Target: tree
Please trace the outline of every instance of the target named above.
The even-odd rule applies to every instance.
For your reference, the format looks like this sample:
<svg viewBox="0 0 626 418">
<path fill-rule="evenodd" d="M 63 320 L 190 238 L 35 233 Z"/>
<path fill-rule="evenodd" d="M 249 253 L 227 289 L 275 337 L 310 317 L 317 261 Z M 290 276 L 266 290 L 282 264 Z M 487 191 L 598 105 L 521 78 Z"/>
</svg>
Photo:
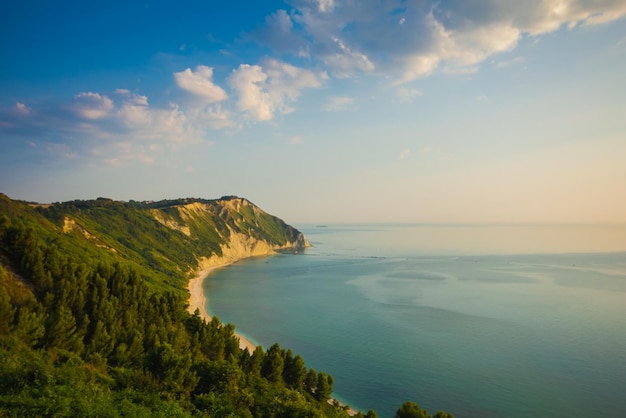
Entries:
<svg viewBox="0 0 626 418">
<path fill-rule="evenodd" d="M 12 306 L 10 302 L 10 295 L 3 285 L 0 289 L 0 335 L 7 335 L 9 332 L 10 326 L 14 316 L 15 310 Z M 0 279 L 2 278 L 2 274 L 3 270 L 0 270 Z"/>
<path fill-rule="evenodd" d="M 70 310 L 64 306 L 60 306 L 57 311 L 51 315 L 47 329 L 46 336 L 46 342 L 49 347 L 55 347 L 70 350 L 81 354 L 83 347 L 83 343 L 76 331 L 76 321 Z"/>
<path fill-rule="evenodd" d="M 44 336 L 45 332 L 44 322 L 44 318 L 42 314 L 38 314 L 22 306 L 17 312 L 17 321 L 12 333 L 29 346 L 33 347 L 38 344 L 40 339 Z"/>
<path fill-rule="evenodd" d="M 407 401 L 402 404 L 395 414 L 395 418 L 429 418 L 427 411 L 420 408 L 415 402 Z"/>
<path fill-rule="evenodd" d="M 306 377 L 307 371 L 303 358 L 299 354 L 292 358 L 291 350 L 288 350 L 285 358 L 285 362 L 283 374 L 283 378 L 288 387 L 300 391 L 303 389 L 303 383 Z"/>
<path fill-rule="evenodd" d="M 259 345 L 255 349 L 252 354 L 249 354 L 248 350 L 242 350 L 242 367 L 244 371 L 251 375 L 256 376 L 260 375 L 265 356 L 265 353 L 263 347 Z"/>
<path fill-rule="evenodd" d="M 363 413 L 359 411 L 355 416 L 357 418 L 378 418 L 378 416 L 376 412 L 374 410 L 370 409 L 371 410 L 368 410 L 367 414 L 363 415 Z"/>
<path fill-rule="evenodd" d="M 198 379 L 195 373 L 191 370 L 192 362 L 190 355 L 186 354 L 176 354 L 170 344 L 164 343 L 155 346 L 148 354 L 146 360 L 146 369 L 160 382 L 163 389 L 174 394 L 182 394 L 190 391 L 198 384 Z"/>
<path fill-rule="evenodd" d="M 325 372 L 320 372 L 318 375 L 317 385 L 315 393 L 315 397 L 321 402 L 325 402 L 329 399 L 332 392 L 332 385 L 333 381 L 332 376 L 328 376 Z"/>
<path fill-rule="evenodd" d="M 270 347 L 266 354 L 261 371 L 262 376 L 268 380 L 272 382 L 278 382 L 282 377 L 284 366 L 283 352 L 278 343 L 276 343 Z"/>
<path fill-rule="evenodd" d="M 306 389 L 309 393 L 314 394 L 318 383 L 318 377 L 317 373 L 315 369 L 311 368 L 308 372 L 306 376 L 304 384 L 305 384 Z"/>
</svg>

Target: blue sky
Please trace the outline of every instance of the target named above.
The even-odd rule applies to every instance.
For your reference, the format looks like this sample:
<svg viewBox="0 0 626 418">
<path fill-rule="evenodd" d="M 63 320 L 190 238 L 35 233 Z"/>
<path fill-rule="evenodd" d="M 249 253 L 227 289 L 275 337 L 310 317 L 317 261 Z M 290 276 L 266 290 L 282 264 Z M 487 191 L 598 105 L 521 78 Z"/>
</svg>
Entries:
<svg viewBox="0 0 626 418">
<path fill-rule="evenodd" d="M 197 2 L 3 2 L 0 9 L 0 191 L 13 198 L 43 202 L 106 197 L 122 200 L 154 200 L 182 197 L 213 198 L 232 194 L 245 197 L 289 222 L 626 222 L 626 3 L 622 0 L 528 0 L 386 1 L 296 0 L 284 2 L 263 1 Z"/>
</svg>

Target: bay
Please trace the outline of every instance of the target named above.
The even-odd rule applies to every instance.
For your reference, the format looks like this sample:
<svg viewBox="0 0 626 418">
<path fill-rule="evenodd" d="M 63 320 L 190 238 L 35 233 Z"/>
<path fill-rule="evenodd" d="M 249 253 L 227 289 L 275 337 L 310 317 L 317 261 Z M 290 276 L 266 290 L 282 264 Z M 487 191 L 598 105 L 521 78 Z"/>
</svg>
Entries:
<svg viewBox="0 0 626 418">
<path fill-rule="evenodd" d="M 304 356 L 308 366 L 331 373 L 335 379 L 335 397 L 363 411 L 373 408 L 383 417 L 391 417 L 402 402 L 412 400 L 433 413 L 442 408 L 460 417 L 545 416 L 626 416 L 626 404 L 623 400 L 626 374 L 626 225 L 298 225 L 314 246 L 298 255 L 286 254 L 247 260 L 217 271 L 204 281 L 208 312 L 236 325 L 237 330 L 266 348 L 275 342 Z"/>
</svg>

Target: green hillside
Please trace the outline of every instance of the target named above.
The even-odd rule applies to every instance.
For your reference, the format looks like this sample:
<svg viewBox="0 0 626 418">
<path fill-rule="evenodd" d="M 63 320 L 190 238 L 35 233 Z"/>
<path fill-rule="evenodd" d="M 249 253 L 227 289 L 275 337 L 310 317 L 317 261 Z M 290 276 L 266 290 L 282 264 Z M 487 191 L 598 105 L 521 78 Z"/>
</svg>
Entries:
<svg viewBox="0 0 626 418">
<path fill-rule="evenodd" d="M 268 249 L 299 250 L 308 244 L 300 232 L 246 200 L 232 196 L 214 200 L 189 199 L 155 202 L 121 202 L 103 199 L 42 205 L 15 201 L 0 193 L 0 416 L 147 416 L 256 417 L 348 417 L 347 409 L 332 401 L 333 376 L 307 368 L 302 358 L 276 344 L 266 350 L 241 350 L 232 325 L 221 323 L 217 317 L 208 323 L 186 310 L 188 297 L 186 285 L 204 258 L 221 255 L 242 235 L 251 247 L 260 243 Z"/>
<path fill-rule="evenodd" d="M 92 201 L 74 201 L 48 205 L 26 204 L 12 201 L 4 195 L 0 195 L 0 213 L 16 218 L 45 244 L 46 248 L 52 247 L 62 252 L 71 254 L 73 259 L 79 262 L 90 263 L 95 259 L 107 262 L 117 262 L 135 269 L 143 279 L 152 286 L 163 290 L 184 291 L 189 276 L 197 267 L 199 258 L 221 253 L 221 245 L 227 245 L 230 234 L 236 232 L 253 236 L 276 247 L 297 248 L 304 245 L 301 234 L 294 228 L 285 224 L 282 220 L 266 213 L 245 199 L 230 197 L 214 200 L 188 199 L 154 202 L 123 202 L 100 198 Z"/>
</svg>

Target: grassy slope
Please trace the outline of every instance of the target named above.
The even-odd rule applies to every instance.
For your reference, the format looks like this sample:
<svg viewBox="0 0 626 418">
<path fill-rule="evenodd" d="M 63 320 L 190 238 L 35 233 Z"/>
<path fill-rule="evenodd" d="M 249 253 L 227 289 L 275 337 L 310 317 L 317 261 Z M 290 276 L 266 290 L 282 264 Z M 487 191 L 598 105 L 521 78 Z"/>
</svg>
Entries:
<svg viewBox="0 0 626 418">
<path fill-rule="evenodd" d="M 56 245 L 65 252 L 72 254 L 79 262 L 89 262 L 95 259 L 120 262 L 132 266 L 155 288 L 184 291 L 190 273 L 196 270 L 198 258 L 221 253 L 220 245 L 225 244 L 231 230 L 243 233 L 279 246 L 296 241 L 299 232 L 279 219 L 266 213 L 246 200 L 232 197 L 214 200 L 189 199 L 151 203 L 122 202 L 106 199 L 66 202 L 45 207 L 14 202 L 5 196 L 0 195 L 0 211 L 21 217 L 52 245 Z M 73 221 L 72 228 L 63 232 L 67 220 Z M 169 227 L 158 221 L 156 217 L 167 222 Z M 175 228 L 170 225 L 177 225 L 182 228 Z"/>
</svg>

